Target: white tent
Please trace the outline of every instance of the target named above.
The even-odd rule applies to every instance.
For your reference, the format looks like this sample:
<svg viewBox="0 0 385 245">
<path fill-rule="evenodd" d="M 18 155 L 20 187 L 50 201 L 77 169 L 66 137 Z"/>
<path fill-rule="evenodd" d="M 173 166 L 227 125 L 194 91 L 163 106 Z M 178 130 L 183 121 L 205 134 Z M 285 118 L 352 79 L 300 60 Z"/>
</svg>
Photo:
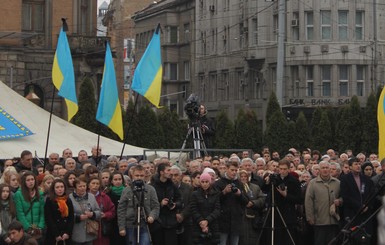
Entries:
<svg viewBox="0 0 385 245">
<path fill-rule="evenodd" d="M 0 81 L 0 107 L 33 132 L 33 135 L 12 139 L 0 140 L 0 159 L 4 159 L 18 157 L 23 150 L 28 150 L 34 153 L 35 151 L 40 158 L 44 157 L 48 130 L 49 119 L 50 113 L 41 108 L 23 97 Z M 75 157 L 80 150 L 86 150 L 90 156 L 92 147 L 96 145 L 98 136 L 90 131 L 85 130 L 62 119 L 53 115 L 52 119 L 48 149 L 48 155 L 53 152 L 57 152 L 61 155 L 64 148 L 71 148 Z M 115 155 L 120 156 L 123 145 L 123 143 L 100 136 L 100 142 L 99 144 L 102 148 L 102 154 L 107 155 Z M 134 156 L 143 155 L 144 148 L 137 147 L 130 145 L 125 146 L 124 156 Z"/>
</svg>

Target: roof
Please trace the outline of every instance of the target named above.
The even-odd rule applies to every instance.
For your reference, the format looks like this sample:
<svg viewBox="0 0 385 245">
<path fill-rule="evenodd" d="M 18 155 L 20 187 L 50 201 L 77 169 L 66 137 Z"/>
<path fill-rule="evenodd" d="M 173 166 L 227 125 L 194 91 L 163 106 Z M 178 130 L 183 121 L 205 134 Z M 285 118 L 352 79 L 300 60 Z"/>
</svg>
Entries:
<svg viewBox="0 0 385 245">
<path fill-rule="evenodd" d="M 18 121 L 33 132 L 33 135 L 17 138 L 4 140 L 0 140 L 0 159 L 4 159 L 18 157 L 23 150 L 28 150 L 32 152 L 36 152 L 39 157 L 44 157 L 46 145 L 49 119 L 50 113 L 26 99 L 16 92 L 0 81 L 0 106 Z M 54 152 L 61 154 L 65 148 L 71 148 L 75 157 L 80 150 L 85 150 L 90 153 L 93 146 L 97 145 L 98 135 L 68 122 L 52 114 L 52 120 L 51 124 L 50 135 L 47 154 Z M 102 147 L 102 153 L 105 155 L 115 155 L 120 156 L 123 145 L 123 143 L 113 140 L 101 136 L 99 145 Z M 126 144 L 123 156 L 134 156 L 143 155 L 144 148 L 142 148 Z"/>
</svg>

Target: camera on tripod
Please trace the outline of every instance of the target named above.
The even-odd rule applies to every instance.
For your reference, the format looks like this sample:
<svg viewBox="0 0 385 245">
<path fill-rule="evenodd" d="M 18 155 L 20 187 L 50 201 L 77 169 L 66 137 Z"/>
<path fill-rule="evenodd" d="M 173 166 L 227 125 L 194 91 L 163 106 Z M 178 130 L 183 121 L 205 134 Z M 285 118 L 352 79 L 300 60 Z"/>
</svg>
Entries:
<svg viewBox="0 0 385 245">
<path fill-rule="evenodd" d="M 186 105 L 185 105 L 184 109 L 187 115 L 191 121 L 195 121 L 199 118 L 200 104 L 199 99 L 197 95 L 191 94 L 186 101 Z"/>
<path fill-rule="evenodd" d="M 284 191 L 286 187 L 286 186 L 283 182 L 279 183 L 280 182 L 279 175 L 280 174 L 270 174 L 269 176 L 270 180 L 270 184 L 271 183 L 275 186 L 279 188 L 280 190 Z"/>
<path fill-rule="evenodd" d="M 145 189 L 145 184 L 143 180 L 134 180 L 132 183 L 133 191 L 136 192 L 143 192 Z"/>
</svg>

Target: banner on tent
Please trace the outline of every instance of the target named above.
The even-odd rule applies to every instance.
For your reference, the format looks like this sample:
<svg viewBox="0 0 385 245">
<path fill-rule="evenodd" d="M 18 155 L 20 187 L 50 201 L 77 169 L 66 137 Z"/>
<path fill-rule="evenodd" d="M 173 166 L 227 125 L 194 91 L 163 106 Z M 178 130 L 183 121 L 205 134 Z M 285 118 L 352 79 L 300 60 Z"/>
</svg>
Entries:
<svg viewBox="0 0 385 245">
<path fill-rule="evenodd" d="M 4 140 L 9 139 L 22 137 L 30 135 L 34 134 L 30 130 L 18 121 L 12 116 L 8 113 L 2 108 L 0 106 L 0 140 Z"/>
</svg>

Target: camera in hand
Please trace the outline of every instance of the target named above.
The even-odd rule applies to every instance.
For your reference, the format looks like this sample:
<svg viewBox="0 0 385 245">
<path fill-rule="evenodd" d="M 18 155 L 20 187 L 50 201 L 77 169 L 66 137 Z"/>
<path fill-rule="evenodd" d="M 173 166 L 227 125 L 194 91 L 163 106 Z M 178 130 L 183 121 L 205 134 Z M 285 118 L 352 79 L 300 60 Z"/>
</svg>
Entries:
<svg viewBox="0 0 385 245">
<path fill-rule="evenodd" d="M 199 117 L 200 103 L 197 95 L 191 94 L 186 101 L 186 105 L 185 105 L 184 109 L 187 115 L 191 121 L 196 121 Z"/>
<path fill-rule="evenodd" d="M 170 198 L 167 205 L 168 208 L 171 209 L 173 208 L 175 204 L 172 199 L 173 198 Z"/>
<path fill-rule="evenodd" d="M 142 180 L 134 180 L 132 183 L 133 191 L 136 192 L 140 192 L 144 191 L 144 181 Z"/>
<path fill-rule="evenodd" d="M 238 191 L 238 187 L 234 184 L 236 183 L 231 183 L 231 192 L 233 193 L 237 193 Z"/>
<path fill-rule="evenodd" d="M 284 183 L 282 183 L 278 185 L 278 188 L 283 191 L 285 190 L 286 186 Z"/>
<path fill-rule="evenodd" d="M 208 239 L 212 238 L 212 234 L 210 230 L 206 233 L 207 232 L 202 232 L 200 233 L 200 237 L 203 239 Z"/>
</svg>

